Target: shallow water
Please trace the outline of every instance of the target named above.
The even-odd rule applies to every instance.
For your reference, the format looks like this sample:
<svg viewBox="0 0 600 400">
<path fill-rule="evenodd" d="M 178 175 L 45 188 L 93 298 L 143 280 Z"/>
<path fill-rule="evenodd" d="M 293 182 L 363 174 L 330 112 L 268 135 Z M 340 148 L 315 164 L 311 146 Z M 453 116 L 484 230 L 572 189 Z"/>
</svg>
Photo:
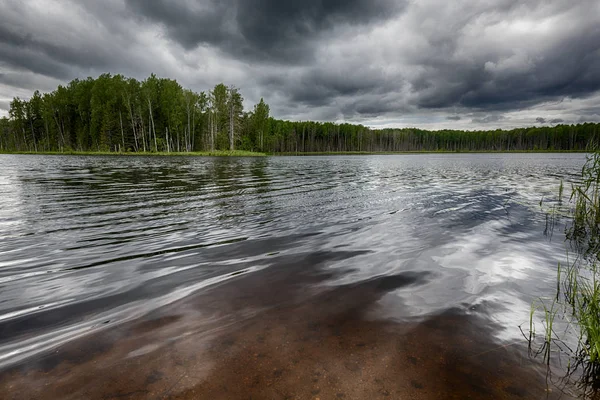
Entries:
<svg viewBox="0 0 600 400">
<path fill-rule="evenodd" d="M 539 360 L 529 359 L 519 325 L 528 325 L 531 300 L 554 295 L 557 262 L 564 258 L 565 246 L 560 222 L 550 238 L 541 205 L 555 201 L 561 179 L 574 181 L 585 160 L 584 154 L 433 154 L 429 155 L 244 158 L 29 156 L 0 156 L 0 371 L 0 390 L 10 398 L 153 398 L 364 398 L 412 396 L 416 398 L 536 398 L 557 392 L 546 386 Z"/>
</svg>

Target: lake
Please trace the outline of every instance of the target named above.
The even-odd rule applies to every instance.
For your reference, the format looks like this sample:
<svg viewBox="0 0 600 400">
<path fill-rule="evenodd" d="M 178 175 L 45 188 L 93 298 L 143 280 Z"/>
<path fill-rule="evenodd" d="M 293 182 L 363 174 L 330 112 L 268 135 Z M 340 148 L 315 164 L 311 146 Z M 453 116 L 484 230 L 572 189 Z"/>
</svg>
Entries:
<svg viewBox="0 0 600 400">
<path fill-rule="evenodd" d="M 530 357 L 519 325 L 528 326 L 532 300 L 555 296 L 557 263 L 565 258 L 564 220 L 548 226 L 544 208 L 556 200 L 560 183 L 576 180 L 585 161 L 585 154 L 421 154 L 413 155 L 233 158 L 0 155 L 0 392 L 9 398 L 287 398 L 291 399 L 418 398 L 536 398 L 558 396 L 560 391 L 546 382 L 542 359 Z"/>
</svg>

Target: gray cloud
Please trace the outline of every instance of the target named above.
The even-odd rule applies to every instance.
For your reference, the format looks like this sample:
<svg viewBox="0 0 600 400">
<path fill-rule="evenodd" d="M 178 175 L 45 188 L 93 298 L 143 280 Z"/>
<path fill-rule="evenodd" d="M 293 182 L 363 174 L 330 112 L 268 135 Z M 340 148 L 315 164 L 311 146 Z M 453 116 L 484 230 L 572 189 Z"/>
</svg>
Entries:
<svg viewBox="0 0 600 400">
<path fill-rule="evenodd" d="M 111 17 L 119 22 L 120 16 L 91 12 L 97 9 L 92 4 L 88 10 L 87 2 L 76 3 L 52 1 L 40 2 L 7 0 L 0 5 L 0 66 L 13 71 L 21 71 L 51 78 L 55 78 L 65 82 L 79 76 L 114 70 L 125 70 L 132 71 L 136 68 L 126 68 L 136 63 L 135 54 L 128 53 L 127 38 L 121 34 L 127 26 L 122 20 L 122 25 L 112 25 L 108 22 Z M 111 1 L 107 1 L 107 13 L 110 8 Z M 55 12 L 49 14 L 49 9 Z"/>
<path fill-rule="evenodd" d="M 501 115 L 487 115 L 487 116 L 480 118 L 473 118 L 472 121 L 473 122 L 481 124 L 488 124 L 497 122 L 502 121 L 506 119 L 506 117 Z"/>
<path fill-rule="evenodd" d="M 536 119 L 536 123 L 537 122 L 541 124 L 545 124 L 546 123 L 546 119 L 541 117 L 537 117 Z"/>
<path fill-rule="evenodd" d="M 200 91 L 222 81 L 240 86 L 249 106 L 264 96 L 276 118 L 343 120 L 377 125 L 422 123 L 433 128 L 453 127 L 468 128 L 576 121 L 597 120 L 600 113 L 600 3 L 594 0 L 502 0 L 487 2 L 426 0 L 418 2 L 386 0 L 308 0 L 300 3 L 275 0 L 185 0 L 180 2 L 129 0 L 36 0 L 5 0 L 0 3 L 0 101 L 38 89 L 45 91 L 75 78 L 107 72 L 120 73 L 140 79 L 153 72 L 179 80 L 184 85 Z"/>
<path fill-rule="evenodd" d="M 373 22 L 379 23 L 388 19 L 403 8 L 403 2 L 391 0 L 306 0 L 301 2 L 273 0 L 213 0 L 180 2 L 176 3 L 165 0 L 146 1 L 142 0 L 124 0 L 133 14 L 148 21 L 161 24 L 166 30 L 169 37 L 189 50 L 201 45 L 214 45 L 226 52 L 245 59 L 284 63 L 306 63 L 312 61 L 313 53 L 323 36 L 333 34 L 337 31 L 349 28 L 355 29 Z"/>
<path fill-rule="evenodd" d="M 7 114 L 8 113 L 10 105 L 10 101 L 4 100 L 0 100 L 0 110 L 4 110 Z"/>
<path fill-rule="evenodd" d="M 498 8 L 490 9 L 487 4 L 472 5 L 465 14 L 462 7 L 440 7 L 439 14 L 456 23 L 423 29 L 422 34 L 430 45 L 422 49 L 418 59 L 419 64 L 424 66 L 413 83 L 417 96 L 418 106 L 436 108 L 459 105 L 469 108 L 511 109 L 528 106 L 546 99 L 564 96 L 582 96 L 600 90 L 600 32 L 597 22 L 598 13 L 588 12 L 600 8 L 596 2 L 584 1 L 573 7 L 566 1 L 543 2 L 530 1 L 526 2 L 503 1 Z M 578 21 L 577 26 L 563 29 L 550 22 L 554 20 Z"/>
<path fill-rule="evenodd" d="M 555 118 L 557 119 L 552 119 L 550 122 L 550 123 L 555 124 L 559 124 L 564 122 L 564 120 L 560 118 Z"/>
</svg>

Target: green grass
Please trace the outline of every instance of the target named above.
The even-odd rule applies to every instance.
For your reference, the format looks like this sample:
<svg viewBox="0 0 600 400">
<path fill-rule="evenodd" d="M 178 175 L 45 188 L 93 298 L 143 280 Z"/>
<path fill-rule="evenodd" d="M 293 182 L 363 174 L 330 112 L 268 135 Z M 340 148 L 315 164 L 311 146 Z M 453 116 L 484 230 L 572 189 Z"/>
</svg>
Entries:
<svg viewBox="0 0 600 400">
<path fill-rule="evenodd" d="M 34 154 L 43 155 L 74 155 L 97 156 L 192 156 L 215 157 L 259 157 L 266 156 L 266 153 L 236 150 L 234 151 L 226 151 L 216 150 L 218 151 L 198 152 L 119 152 L 97 151 L 66 151 L 62 152 L 52 151 L 26 152 L 4 152 L 1 154 L 26 154 L 30 155 Z"/>
</svg>

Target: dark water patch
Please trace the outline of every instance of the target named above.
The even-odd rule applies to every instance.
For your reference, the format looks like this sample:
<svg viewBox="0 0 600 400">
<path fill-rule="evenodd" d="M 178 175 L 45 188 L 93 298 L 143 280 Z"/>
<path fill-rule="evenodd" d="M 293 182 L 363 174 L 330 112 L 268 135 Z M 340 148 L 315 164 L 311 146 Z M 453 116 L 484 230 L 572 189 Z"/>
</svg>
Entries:
<svg viewBox="0 0 600 400">
<path fill-rule="evenodd" d="M 373 280 L 377 290 L 383 291 L 385 292 L 404 287 L 425 283 L 427 280 L 426 278 L 431 274 L 427 271 L 422 272 L 406 272 L 406 273 L 383 277 Z"/>
<path fill-rule="evenodd" d="M 237 271 L 230 274 L 230 276 L 235 276 L 243 274 L 248 272 L 248 270 L 239 270 L 241 271 Z"/>
<path fill-rule="evenodd" d="M 110 259 L 88 264 L 86 265 L 69 268 L 68 270 L 77 270 L 95 267 L 106 264 L 132 260 L 139 258 L 148 258 L 160 255 L 183 252 L 191 250 L 236 243 L 247 240 L 249 238 L 235 238 L 220 242 L 196 244 L 172 248 L 169 248 L 153 252 L 137 254 L 118 258 Z"/>
</svg>

